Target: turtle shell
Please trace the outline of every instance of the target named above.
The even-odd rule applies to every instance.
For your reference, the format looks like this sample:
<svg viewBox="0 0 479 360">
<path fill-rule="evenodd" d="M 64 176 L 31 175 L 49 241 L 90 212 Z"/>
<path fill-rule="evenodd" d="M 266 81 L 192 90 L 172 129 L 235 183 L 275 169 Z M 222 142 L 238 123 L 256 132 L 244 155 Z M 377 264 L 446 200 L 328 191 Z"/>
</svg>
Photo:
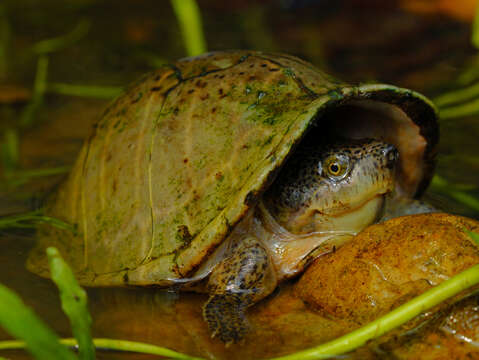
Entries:
<svg viewBox="0 0 479 360">
<path fill-rule="evenodd" d="M 401 165 L 402 180 L 398 187 L 409 196 L 418 196 L 430 182 L 438 139 L 437 114 L 431 102 L 418 93 L 388 85 L 372 84 L 353 86 L 337 81 L 302 60 L 291 56 L 248 51 L 212 52 L 199 57 L 184 59 L 153 72 L 131 86 L 109 106 L 85 143 L 68 178 L 47 205 L 47 214 L 76 225 L 76 234 L 46 226 L 39 231 L 39 242 L 29 258 L 28 268 L 42 275 L 49 275 L 44 256 L 46 246 L 56 246 L 74 268 L 79 279 L 85 285 L 158 284 L 165 285 L 190 277 L 209 256 L 257 201 L 295 147 L 307 132 L 334 132 L 353 137 L 380 136 L 396 144 L 404 156 Z"/>
</svg>

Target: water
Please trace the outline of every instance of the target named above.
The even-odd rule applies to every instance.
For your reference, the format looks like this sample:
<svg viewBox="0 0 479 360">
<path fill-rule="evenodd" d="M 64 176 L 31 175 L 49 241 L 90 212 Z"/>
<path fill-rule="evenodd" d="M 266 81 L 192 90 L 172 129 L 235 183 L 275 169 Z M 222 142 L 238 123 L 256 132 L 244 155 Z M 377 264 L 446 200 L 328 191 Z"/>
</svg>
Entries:
<svg viewBox="0 0 479 360">
<path fill-rule="evenodd" d="M 279 1 L 199 1 L 209 50 L 246 48 L 295 54 L 347 81 L 375 80 L 411 88 L 432 97 L 454 88 L 456 79 L 467 71 L 475 79 L 479 79 L 479 64 L 476 77 L 472 66 L 476 52 L 470 44 L 470 19 L 447 9 L 430 9 L 431 14 L 427 15 L 401 9 L 399 5 L 378 5 L 374 2 L 340 1 L 283 2 Z M 168 2 L 144 1 L 97 1 L 77 0 L 67 7 L 62 1 L 7 1 L 4 6 L 9 33 L 0 31 L 0 49 L 7 49 L 6 56 L 0 59 L 0 84 L 17 85 L 19 96 L 32 86 L 37 58 L 28 51 L 35 42 L 67 33 L 83 18 L 90 23 L 90 32 L 82 39 L 50 55 L 48 81 L 74 84 L 122 86 L 158 64 L 186 56 L 179 30 Z M 205 295 L 189 293 L 185 295 L 153 289 L 89 289 L 95 336 L 143 341 L 169 347 L 195 355 L 229 358 L 261 358 L 288 353 L 321 343 L 351 329 L 353 324 L 320 317 L 294 295 L 294 283 L 283 286 L 268 303 L 255 306 L 250 313 L 252 329 L 244 344 L 226 348 L 210 338 L 201 316 L 201 305 L 206 299 Z M 41 106 L 33 125 L 20 129 L 20 168 L 31 169 L 63 166 L 72 164 L 84 138 L 109 100 L 49 94 Z M 24 261 L 34 240 L 30 233 L 4 232 L 0 234 L 4 249 L 0 254 L 0 282 L 15 290 L 36 312 L 62 336 L 70 336 L 68 322 L 61 311 L 56 289 L 50 281 L 36 277 L 24 269 Z M 437 172 L 449 182 L 459 184 L 471 194 L 479 197 L 479 122 L 476 115 L 442 120 Z M 0 214 L 26 210 L 32 203 L 32 193 L 37 200 L 61 179 L 62 175 L 35 180 L 14 190 L 0 189 Z M 436 190 L 426 194 L 429 199 L 451 212 L 479 218 L 479 212 Z M 0 102 L 0 130 L 13 127 L 24 107 L 21 99 L 13 105 L 11 101 Z M 99 358 L 146 359 L 151 357 L 102 353 Z M 24 358 L 23 353 L 14 352 L 11 358 Z"/>
</svg>

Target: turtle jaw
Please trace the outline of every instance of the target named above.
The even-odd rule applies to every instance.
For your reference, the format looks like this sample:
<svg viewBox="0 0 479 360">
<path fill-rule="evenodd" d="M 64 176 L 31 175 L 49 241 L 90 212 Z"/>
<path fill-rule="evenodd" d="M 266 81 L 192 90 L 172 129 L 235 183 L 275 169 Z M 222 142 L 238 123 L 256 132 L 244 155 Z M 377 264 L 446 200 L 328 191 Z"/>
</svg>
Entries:
<svg viewBox="0 0 479 360">
<path fill-rule="evenodd" d="M 357 206 L 352 208 L 350 207 L 341 212 L 328 215 L 322 214 L 318 217 L 317 223 L 321 223 L 321 231 L 334 231 L 334 229 L 341 229 L 341 232 L 351 233 L 349 234 L 355 235 L 369 225 L 375 222 L 380 216 L 382 214 L 385 201 L 385 193 L 374 196 L 366 200 Z"/>
</svg>

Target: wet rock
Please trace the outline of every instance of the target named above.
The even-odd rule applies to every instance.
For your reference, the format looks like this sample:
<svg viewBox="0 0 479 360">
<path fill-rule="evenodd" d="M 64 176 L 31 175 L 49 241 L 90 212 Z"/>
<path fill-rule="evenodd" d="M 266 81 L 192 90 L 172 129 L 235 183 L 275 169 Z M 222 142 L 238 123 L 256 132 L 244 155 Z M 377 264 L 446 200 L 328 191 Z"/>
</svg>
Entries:
<svg viewBox="0 0 479 360">
<path fill-rule="evenodd" d="M 464 230 L 479 232 L 479 222 L 462 217 L 445 214 L 422 214 L 397 218 L 367 228 L 352 241 L 333 253 L 317 259 L 300 279 L 295 290 L 298 296 L 302 299 L 314 310 L 327 317 L 346 318 L 354 320 L 359 325 L 364 324 L 386 313 L 401 304 L 458 273 L 479 262 L 479 249 Z"/>
</svg>

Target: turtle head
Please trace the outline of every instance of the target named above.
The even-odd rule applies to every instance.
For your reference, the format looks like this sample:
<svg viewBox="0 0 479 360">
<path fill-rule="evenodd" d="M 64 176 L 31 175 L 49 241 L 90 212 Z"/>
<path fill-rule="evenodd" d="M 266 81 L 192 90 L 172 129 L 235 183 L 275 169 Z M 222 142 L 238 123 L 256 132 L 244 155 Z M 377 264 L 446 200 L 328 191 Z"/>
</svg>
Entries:
<svg viewBox="0 0 479 360">
<path fill-rule="evenodd" d="M 293 234 L 304 234 L 335 231 L 341 232 L 356 233 L 375 221 L 381 214 L 385 195 L 393 190 L 395 169 L 398 158 L 398 152 L 395 147 L 382 141 L 370 139 L 352 140 L 347 139 L 316 145 L 309 142 L 301 146 L 288 161 L 276 180 L 264 195 L 264 203 L 271 214 L 280 225 Z"/>
</svg>

